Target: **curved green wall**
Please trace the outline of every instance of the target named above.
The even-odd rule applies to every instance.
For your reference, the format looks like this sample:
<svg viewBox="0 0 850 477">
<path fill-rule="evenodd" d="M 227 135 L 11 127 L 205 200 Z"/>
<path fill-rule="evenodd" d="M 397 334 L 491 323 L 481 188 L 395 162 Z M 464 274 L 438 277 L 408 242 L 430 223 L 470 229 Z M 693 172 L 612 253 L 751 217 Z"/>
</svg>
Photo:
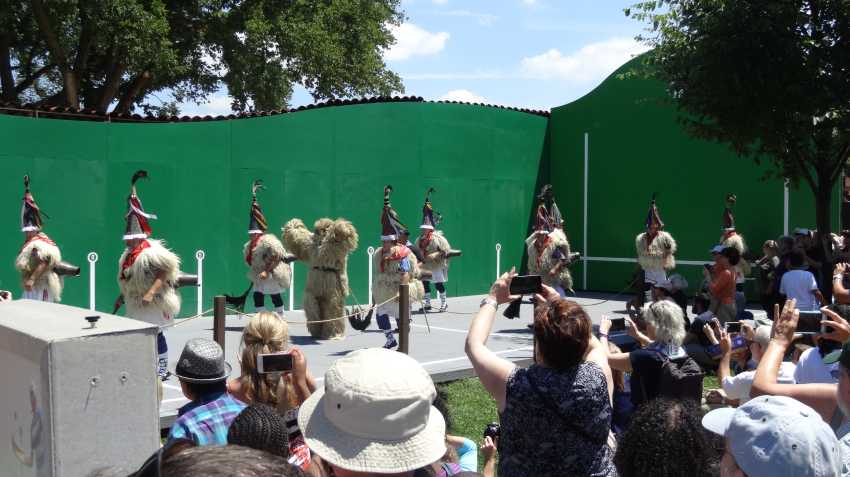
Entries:
<svg viewBox="0 0 850 477">
<path fill-rule="evenodd" d="M 592 92 L 576 101 L 552 110 L 550 121 L 551 177 L 573 246 L 589 257 L 635 259 L 634 237 L 643 230 L 651 194 L 657 191 L 660 215 L 680 246 L 676 258 L 681 261 L 710 261 L 708 250 L 716 244 L 721 234 L 721 219 L 726 193 L 735 193 L 739 199 L 734 211 L 737 228 L 760 256 L 764 240 L 774 239 L 784 232 L 784 188 L 781 180 L 762 180 L 769 163 L 759 167 L 751 160 L 738 157 L 727 146 L 691 138 L 677 121 L 678 112 L 660 82 L 635 75 L 622 77 L 621 73 L 641 68 L 639 57 L 620 68 Z M 618 291 L 626 286 L 635 267 L 634 263 L 593 260 L 587 263 L 587 289 Z M 790 227 L 815 227 L 813 197 L 809 187 L 801 183 L 800 188 L 790 190 Z M 584 165 L 584 133 L 588 135 L 588 248 L 583 251 Z M 675 271 L 687 277 L 693 292 L 702 279 L 701 266 L 680 264 Z M 838 229 L 839 197 L 837 193 L 833 214 L 834 228 Z M 573 268 L 576 285 L 582 286 L 582 265 Z"/>
<path fill-rule="evenodd" d="M 31 174 L 34 197 L 48 215 L 45 230 L 61 247 L 65 258 L 83 267 L 83 276 L 66 280 L 64 303 L 88 307 L 88 269 L 85 254 L 95 250 L 100 256 L 97 269 L 97 309 L 108 312 L 117 293 L 116 263 L 122 249 L 123 217 L 130 178 L 135 169 L 148 169 L 151 178 L 138 187 L 146 210 L 160 215 L 152 224 L 155 237 L 162 238 L 184 259 L 184 271 L 195 272 L 194 251 L 204 249 L 205 308 L 210 308 L 213 294 L 242 292 L 247 283 L 241 249 L 247 235 L 251 180 L 261 177 L 269 189 L 260 193 L 261 204 L 274 232 L 291 217 L 300 217 L 310 226 L 317 217 L 345 217 L 352 221 L 360 233 L 360 246 L 350 258 L 350 279 L 360 303 L 367 300 L 367 247 L 379 245 L 383 185 L 394 185 L 393 205 L 416 235 L 426 188 L 435 186 L 434 207 L 444 215 L 443 229 L 455 248 L 463 249 L 464 255 L 451 263 L 449 295 L 480 294 L 492 281 L 495 271 L 494 244 L 503 243 L 502 268 L 521 263 L 524 238 L 545 143 L 547 118 L 519 112 L 479 106 L 433 103 L 377 103 L 323 108 L 262 118 L 186 123 L 113 123 L 0 116 L 0 231 L 0 287 L 21 293 L 13 262 L 23 239 L 18 225 L 23 174 Z M 195 313 L 195 289 L 183 289 L 183 317 Z M 296 308 L 306 276 L 305 266 L 296 263 Z"/>
</svg>

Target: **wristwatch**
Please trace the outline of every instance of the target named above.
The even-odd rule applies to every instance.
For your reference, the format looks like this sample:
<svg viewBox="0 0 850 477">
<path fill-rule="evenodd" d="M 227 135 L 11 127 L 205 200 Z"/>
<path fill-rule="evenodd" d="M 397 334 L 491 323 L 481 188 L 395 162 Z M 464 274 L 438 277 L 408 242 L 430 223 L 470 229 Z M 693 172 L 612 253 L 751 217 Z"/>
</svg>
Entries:
<svg viewBox="0 0 850 477">
<path fill-rule="evenodd" d="M 482 307 L 488 304 L 493 306 L 496 309 L 498 309 L 498 302 L 493 298 L 489 296 L 485 296 L 480 303 L 480 307 Z"/>
</svg>

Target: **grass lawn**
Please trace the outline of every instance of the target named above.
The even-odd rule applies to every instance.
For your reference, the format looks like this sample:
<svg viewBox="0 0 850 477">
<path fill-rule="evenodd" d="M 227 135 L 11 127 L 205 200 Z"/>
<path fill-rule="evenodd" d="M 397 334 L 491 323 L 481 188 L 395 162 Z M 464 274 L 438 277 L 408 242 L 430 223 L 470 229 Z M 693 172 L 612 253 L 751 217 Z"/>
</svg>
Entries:
<svg viewBox="0 0 850 477">
<path fill-rule="evenodd" d="M 439 384 L 438 388 L 446 392 L 450 417 L 453 426 L 447 431 L 451 434 L 467 437 L 479 445 L 483 439 L 483 432 L 486 424 L 499 421 L 494 401 L 483 387 L 477 378 L 472 378 Z M 711 375 L 704 378 L 703 386 L 705 390 L 718 388 L 719 384 L 716 376 Z M 484 462 L 479 453 L 479 470 Z"/>
</svg>

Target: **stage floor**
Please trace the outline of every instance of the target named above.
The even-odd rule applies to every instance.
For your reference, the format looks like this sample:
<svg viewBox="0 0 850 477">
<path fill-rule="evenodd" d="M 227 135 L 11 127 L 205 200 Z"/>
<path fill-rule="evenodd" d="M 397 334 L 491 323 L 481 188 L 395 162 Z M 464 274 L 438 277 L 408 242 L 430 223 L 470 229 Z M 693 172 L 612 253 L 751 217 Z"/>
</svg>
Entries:
<svg viewBox="0 0 850 477">
<path fill-rule="evenodd" d="M 429 332 L 425 316 L 414 311 L 410 340 L 410 354 L 430 372 L 436 383 L 473 376 L 471 366 L 464 352 L 464 342 L 473 315 L 478 309 L 483 295 L 449 298 L 449 311 L 442 313 L 428 313 Z M 371 327 L 365 332 L 359 332 L 348 327 L 345 339 L 320 341 L 312 339 L 303 324 L 289 324 L 290 342 L 303 351 L 307 359 L 308 368 L 321 384 L 324 373 L 333 361 L 353 350 L 383 346 L 385 339 L 373 319 Z M 520 318 L 511 320 L 501 316 L 502 306 L 495 322 L 488 345 L 503 357 L 522 365 L 530 364 L 532 352 L 532 335 L 527 326 L 531 321 L 532 305 L 523 304 Z M 170 364 L 173 368 L 186 341 L 195 337 L 206 337 L 212 339 L 212 317 L 203 317 L 178 324 L 165 332 L 169 346 Z M 594 324 L 598 324 L 603 315 L 625 315 L 625 303 L 629 296 L 595 293 L 581 293 L 571 298 L 586 307 Z M 225 356 L 233 368 L 232 377 L 239 376 L 238 350 L 242 331 L 249 317 L 228 315 L 226 323 L 225 340 Z M 178 408 L 187 403 L 174 376 L 164 383 L 164 395 L 160 410 L 161 428 L 170 427 Z M 303 311 L 286 312 L 286 318 L 298 322 L 305 321 Z"/>
</svg>

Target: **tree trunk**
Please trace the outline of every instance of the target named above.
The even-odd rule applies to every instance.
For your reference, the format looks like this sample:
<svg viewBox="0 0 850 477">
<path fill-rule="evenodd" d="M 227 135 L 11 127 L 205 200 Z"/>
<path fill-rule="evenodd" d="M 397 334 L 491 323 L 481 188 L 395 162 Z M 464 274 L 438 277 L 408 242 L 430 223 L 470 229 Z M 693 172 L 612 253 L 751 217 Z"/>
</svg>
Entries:
<svg viewBox="0 0 850 477">
<path fill-rule="evenodd" d="M 8 35 L 4 34 L 0 34 L 0 91 L 2 100 L 12 102 L 16 99 L 14 79 L 12 73 L 10 58 L 10 47 Z"/>
<path fill-rule="evenodd" d="M 820 276 L 817 277 L 822 292 L 826 301 L 825 305 L 831 302 L 832 291 L 831 286 L 831 276 L 834 264 L 830 235 L 832 231 L 831 226 L 831 208 L 832 192 L 834 184 L 829 174 L 824 172 L 819 171 L 817 175 L 817 188 L 814 192 L 815 198 L 815 204 L 817 235 L 821 246 L 824 252 L 824 259 Z"/>
</svg>

